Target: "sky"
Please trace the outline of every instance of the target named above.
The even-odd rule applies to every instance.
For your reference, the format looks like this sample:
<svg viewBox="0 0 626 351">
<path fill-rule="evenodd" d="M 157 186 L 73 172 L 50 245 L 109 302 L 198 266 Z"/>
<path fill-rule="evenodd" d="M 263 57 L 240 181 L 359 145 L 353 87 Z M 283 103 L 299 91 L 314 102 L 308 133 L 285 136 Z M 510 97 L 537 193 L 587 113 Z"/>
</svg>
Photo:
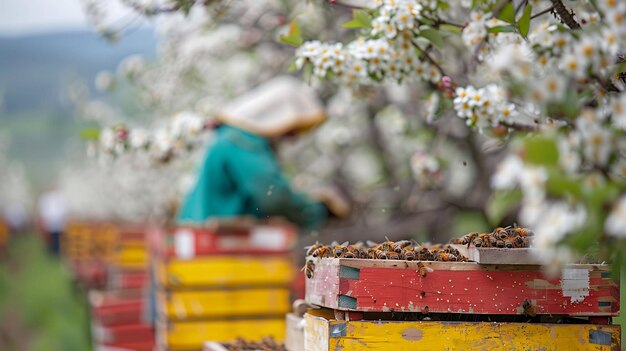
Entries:
<svg viewBox="0 0 626 351">
<path fill-rule="evenodd" d="M 83 12 L 82 4 L 80 0 L 0 0 L 0 35 L 22 35 L 43 33 L 73 29 L 83 29 L 88 27 L 87 21 Z M 100 0 L 115 3 L 115 0 Z"/>
</svg>

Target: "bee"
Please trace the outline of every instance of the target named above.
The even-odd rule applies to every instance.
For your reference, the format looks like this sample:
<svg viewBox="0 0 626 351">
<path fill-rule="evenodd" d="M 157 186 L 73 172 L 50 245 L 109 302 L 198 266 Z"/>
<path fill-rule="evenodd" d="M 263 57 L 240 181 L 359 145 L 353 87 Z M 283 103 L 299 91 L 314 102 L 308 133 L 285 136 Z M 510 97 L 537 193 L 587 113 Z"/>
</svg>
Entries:
<svg viewBox="0 0 626 351">
<path fill-rule="evenodd" d="M 454 254 L 443 251 L 438 251 L 435 255 L 434 257 L 435 261 L 451 262 L 455 262 L 458 261 L 458 257 Z"/>
<path fill-rule="evenodd" d="M 534 233 L 530 230 L 526 228 L 515 228 L 514 231 L 515 234 L 522 237 L 527 237 L 534 236 Z"/>
<path fill-rule="evenodd" d="M 312 261 L 314 260 L 307 260 L 306 264 L 305 265 L 302 270 L 306 271 L 305 272 L 306 277 L 309 279 L 313 278 L 315 267 L 315 263 Z"/>
<path fill-rule="evenodd" d="M 495 245 L 495 247 L 500 248 L 504 248 L 511 243 L 507 240 L 506 242 L 504 239 L 497 239 Z"/>
<path fill-rule="evenodd" d="M 413 248 L 409 247 L 408 247 L 404 249 L 403 253 L 404 259 L 408 261 L 412 261 L 416 259 L 418 257 Z"/>
<path fill-rule="evenodd" d="M 349 242 L 348 243 L 347 241 L 340 245 L 334 245 L 333 250 L 332 248 L 333 256 L 336 258 L 343 257 L 347 250 L 347 246 Z"/>
<path fill-rule="evenodd" d="M 394 251 L 391 251 L 387 253 L 387 259 L 394 260 L 399 260 L 403 259 L 403 257 L 401 253 L 398 253 Z"/>
<path fill-rule="evenodd" d="M 395 243 L 394 242 L 387 239 L 388 240 L 384 242 L 379 245 L 380 249 L 384 251 L 391 251 L 392 249 L 392 247 Z"/>
<path fill-rule="evenodd" d="M 493 236 L 497 239 L 499 239 L 503 240 L 509 236 L 509 234 L 507 231 L 508 228 L 497 227 L 493 232 Z"/>
<path fill-rule="evenodd" d="M 528 238 L 527 237 L 517 236 L 518 237 L 513 237 L 509 239 L 507 243 L 507 247 L 514 248 L 525 248 L 529 246 Z"/>
<path fill-rule="evenodd" d="M 416 259 L 420 261 L 432 261 L 433 259 L 433 255 L 425 246 L 421 246 L 417 248 L 414 248 L 414 252 L 416 252 Z"/>
<path fill-rule="evenodd" d="M 495 244 L 496 239 L 492 236 L 490 234 L 484 233 L 479 235 L 478 236 L 473 242 L 476 247 L 493 247 Z"/>
<path fill-rule="evenodd" d="M 332 250 L 327 246 L 321 246 L 311 253 L 313 257 L 331 257 L 332 253 Z"/>
<path fill-rule="evenodd" d="M 391 245 L 391 249 L 397 253 L 402 253 L 403 249 L 413 244 L 412 243 L 410 240 L 401 240 L 396 242 Z"/>
<path fill-rule="evenodd" d="M 318 242 L 315 243 L 315 244 L 305 247 L 306 251 L 306 256 L 310 256 L 319 248 L 323 246 Z"/>
<path fill-rule="evenodd" d="M 478 234 L 477 232 L 471 232 L 463 237 L 459 240 L 459 244 L 468 245 L 470 245 L 474 239 L 475 238 L 479 235 Z"/>
<path fill-rule="evenodd" d="M 358 242 L 358 243 L 346 246 L 346 249 L 343 255 L 344 258 L 367 258 L 367 254 L 363 257 L 364 255 L 362 251 L 363 247 L 361 242 Z"/>
<path fill-rule="evenodd" d="M 368 249 L 368 258 L 373 259 L 387 259 L 387 253 L 383 251 L 376 247 L 373 247 Z"/>
</svg>

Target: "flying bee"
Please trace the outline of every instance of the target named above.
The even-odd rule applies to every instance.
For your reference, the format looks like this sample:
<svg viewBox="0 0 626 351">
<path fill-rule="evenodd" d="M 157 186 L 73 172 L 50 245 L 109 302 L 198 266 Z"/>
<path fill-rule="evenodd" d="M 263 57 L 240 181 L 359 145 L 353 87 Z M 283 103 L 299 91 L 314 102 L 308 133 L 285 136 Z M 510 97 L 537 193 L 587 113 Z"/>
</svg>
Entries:
<svg viewBox="0 0 626 351">
<path fill-rule="evenodd" d="M 410 240 L 401 240 L 396 242 L 391 245 L 391 250 L 395 251 L 397 253 L 402 253 L 403 249 L 413 244 L 412 243 Z"/>
<path fill-rule="evenodd" d="M 315 257 L 331 257 L 332 253 L 332 250 L 327 246 L 322 246 L 313 251 L 312 256 Z"/>
<path fill-rule="evenodd" d="M 315 267 L 315 263 L 312 261 L 314 260 L 307 260 L 306 264 L 305 265 L 302 270 L 306 271 L 305 272 L 306 277 L 309 279 L 313 278 Z"/>
<path fill-rule="evenodd" d="M 347 246 L 349 242 L 346 241 L 340 245 L 334 245 L 333 249 L 332 247 L 333 256 L 336 258 L 343 257 L 345 253 L 347 250 Z"/>
</svg>

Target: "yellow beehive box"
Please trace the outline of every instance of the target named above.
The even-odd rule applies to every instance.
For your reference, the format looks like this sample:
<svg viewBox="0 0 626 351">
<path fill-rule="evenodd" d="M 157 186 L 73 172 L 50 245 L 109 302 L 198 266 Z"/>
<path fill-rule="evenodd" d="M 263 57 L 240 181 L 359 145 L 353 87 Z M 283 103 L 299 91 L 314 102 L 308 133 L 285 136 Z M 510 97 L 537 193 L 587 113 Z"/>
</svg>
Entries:
<svg viewBox="0 0 626 351">
<path fill-rule="evenodd" d="M 537 351 L 542 350 L 565 351 L 620 351 L 620 326 L 612 325 L 562 324 L 508 323 L 473 322 L 405 321 L 382 321 L 374 320 L 352 321 L 341 321 L 330 319 L 326 316 L 319 316 L 305 314 L 305 351 L 319 351 L 340 350 L 344 351 L 379 350 L 408 350 L 450 351 L 473 350 L 496 351 L 522 350 Z"/>
<path fill-rule="evenodd" d="M 197 288 L 249 286 L 287 286 L 292 280 L 293 276 L 291 256 L 207 256 L 189 260 L 170 260 L 165 262 L 161 261 L 156 262 L 157 279 L 162 286 L 170 288 Z"/>
<path fill-rule="evenodd" d="M 258 341 L 267 336 L 272 336 L 278 341 L 283 341 L 285 336 L 285 324 L 284 317 L 277 317 L 272 319 L 253 319 L 198 321 L 190 322 L 176 322 L 160 321 L 157 325 L 157 341 L 161 348 L 174 351 L 201 350 L 204 342 L 208 341 L 227 342 L 232 341 L 239 337 L 252 341 Z"/>
<path fill-rule="evenodd" d="M 200 291 L 158 291 L 158 304 L 159 314 L 173 320 L 180 320 L 208 318 L 254 316 L 267 315 L 282 316 L 290 310 L 290 291 L 286 288 L 248 288 L 244 289 Z"/>
<path fill-rule="evenodd" d="M 126 246 L 126 245 L 119 248 L 115 256 L 115 264 L 122 268 L 131 269 L 139 268 L 143 268 L 147 266 L 148 260 L 148 254 L 146 248 L 142 246 Z"/>
</svg>

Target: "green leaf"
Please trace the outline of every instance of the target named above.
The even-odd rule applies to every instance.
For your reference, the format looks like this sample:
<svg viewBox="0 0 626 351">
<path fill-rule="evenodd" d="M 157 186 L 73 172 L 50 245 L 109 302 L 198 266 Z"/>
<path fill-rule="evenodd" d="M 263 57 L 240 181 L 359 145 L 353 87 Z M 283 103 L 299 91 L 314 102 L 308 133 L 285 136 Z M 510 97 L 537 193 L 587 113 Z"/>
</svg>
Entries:
<svg viewBox="0 0 626 351">
<path fill-rule="evenodd" d="M 79 135 L 81 139 L 86 140 L 98 140 L 100 135 L 100 129 L 95 127 L 89 127 L 91 128 L 86 128 L 80 131 Z"/>
<path fill-rule="evenodd" d="M 295 46 L 299 46 L 302 45 L 303 41 L 297 20 L 293 20 L 290 24 L 288 34 L 280 37 L 280 41 L 283 43 Z"/>
<path fill-rule="evenodd" d="M 456 214 L 453 220 L 452 231 L 456 235 L 461 233 L 476 232 L 485 232 L 491 230 L 489 225 L 483 215 L 478 211 L 461 211 Z"/>
<path fill-rule="evenodd" d="M 527 36 L 529 31 L 532 8 L 532 5 L 529 4 L 525 6 L 522 16 L 519 21 L 518 24 L 520 33 L 525 39 Z"/>
<path fill-rule="evenodd" d="M 353 19 L 347 22 L 342 25 L 343 28 L 371 28 L 371 23 L 373 19 L 371 15 L 367 12 L 363 10 L 353 10 Z"/>
<path fill-rule="evenodd" d="M 486 30 L 490 33 L 509 32 L 513 32 L 515 31 L 515 27 L 511 25 L 505 25 L 501 26 L 497 26 L 489 28 Z"/>
<path fill-rule="evenodd" d="M 578 94 L 575 89 L 567 89 L 565 99 L 562 105 L 563 111 L 568 117 L 573 119 L 578 117 L 580 113 L 580 99 Z"/>
<path fill-rule="evenodd" d="M 557 164 L 559 157 L 558 149 L 555 140 L 542 136 L 535 136 L 527 139 L 524 146 L 525 151 L 524 158 L 525 161 L 531 164 L 545 166 L 553 166 Z"/>
<path fill-rule="evenodd" d="M 515 10 L 513 4 L 509 1 L 502 9 L 498 15 L 497 18 L 501 20 L 511 24 L 515 24 Z"/>
<path fill-rule="evenodd" d="M 420 35 L 426 38 L 427 39 L 437 47 L 441 48 L 444 44 L 443 38 L 442 37 L 438 30 L 431 28 L 420 29 Z"/>
<path fill-rule="evenodd" d="M 581 184 L 575 180 L 566 176 L 560 169 L 553 167 L 549 172 L 548 179 L 546 183 L 546 190 L 548 194 L 556 197 L 560 197 L 564 198 L 567 197 L 575 199 L 580 199 L 582 196 Z"/>
<path fill-rule="evenodd" d="M 491 225 L 492 226 L 498 225 L 506 215 L 520 203 L 522 199 L 522 192 L 519 190 L 507 191 L 499 191 L 492 194 L 487 203 L 486 210 L 486 214 Z"/>
<path fill-rule="evenodd" d="M 443 24 L 438 27 L 443 31 L 445 31 L 455 33 L 461 33 L 463 29 L 463 28 L 460 27 L 455 25 L 445 24 Z"/>
</svg>

